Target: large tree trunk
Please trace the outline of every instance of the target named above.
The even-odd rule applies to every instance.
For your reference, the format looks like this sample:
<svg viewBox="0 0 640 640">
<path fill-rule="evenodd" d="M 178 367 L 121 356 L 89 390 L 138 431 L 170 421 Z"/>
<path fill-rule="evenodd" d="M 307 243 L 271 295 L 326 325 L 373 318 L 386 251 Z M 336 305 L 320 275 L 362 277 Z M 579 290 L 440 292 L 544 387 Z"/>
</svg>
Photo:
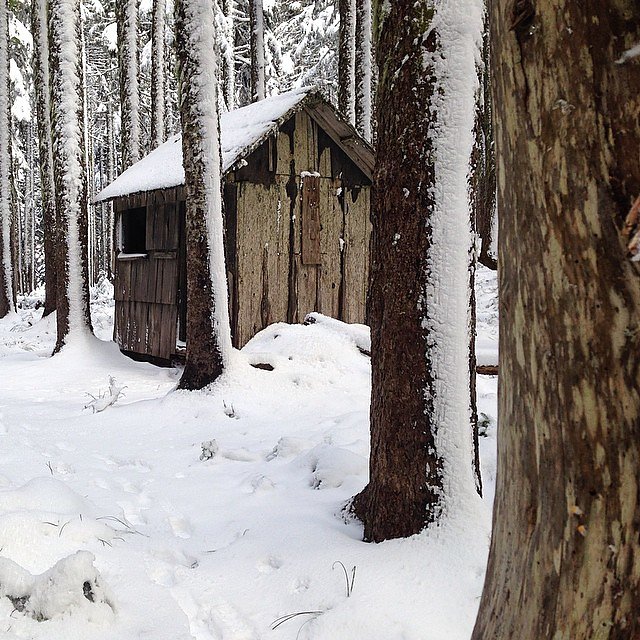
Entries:
<svg viewBox="0 0 640 640">
<path fill-rule="evenodd" d="M 372 336 L 372 371 L 370 483 L 354 501 L 354 511 L 364 523 L 364 539 L 376 541 L 412 535 L 440 517 L 444 510 L 454 510 L 462 497 L 475 494 L 473 466 L 473 431 L 471 409 L 469 331 L 469 254 L 472 243 L 467 179 L 473 136 L 476 41 L 481 31 L 481 12 L 478 2 L 436 4 L 429 0 L 399 0 L 391 4 L 377 2 L 377 58 L 380 70 L 377 107 L 379 129 L 372 206 L 371 276 L 368 305 Z M 435 5 L 440 12 L 434 20 Z M 436 32 L 435 23 L 444 27 Z"/>
<path fill-rule="evenodd" d="M 80 0 L 50 0 L 49 24 L 51 112 L 51 120 L 53 139 L 53 164 L 56 194 L 58 270 L 57 289 L 57 340 L 55 351 L 59 351 L 71 338 L 90 331 L 87 241 L 87 193 L 83 128 L 84 116 L 82 69 Z"/>
<path fill-rule="evenodd" d="M 0 0 L 0 319 L 15 309 L 13 278 L 13 262 L 11 252 L 11 136 L 11 122 L 9 92 L 8 15 L 7 0 Z"/>
<path fill-rule="evenodd" d="M 351 124 L 355 124 L 355 87 L 356 41 L 356 0 L 338 0 L 340 21 L 339 32 L 338 87 L 338 109 L 348 120 Z"/>
<path fill-rule="evenodd" d="M 221 181 L 221 161 L 216 66 L 216 41 L 213 0 L 177 0 L 175 4 L 176 38 L 181 96 L 182 141 L 187 193 L 186 215 L 187 269 L 187 350 L 186 365 L 179 386 L 184 389 L 200 389 L 214 381 L 222 372 L 230 357 L 231 343 L 223 236 Z"/>
<path fill-rule="evenodd" d="M 139 102 L 139 59 L 138 36 L 138 14 L 139 0 L 116 0 L 115 5 L 115 10 L 117 29 L 120 101 L 121 111 L 121 124 L 120 128 L 121 144 L 121 171 L 123 171 L 140 159 L 141 142 Z"/>
<path fill-rule="evenodd" d="M 628 257 L 624 218 L 640 190 L 640 97 L 640 64 L 622 55 L 640 41 L 640 5 L 634 0 L 532 2 L 500 0 L 493 9 L 492 24 L 494 101 L 498 166 L 500 307 L 501 311 L 498 470 L 493 532 L 488 571 L 473 639 L 634 640 L 640 637 L 640 501 L 640 270 Z"/>
<path fill-rule="evenodd" d="M 371 0 L 356 0 L 356 13 L 355 86 L 355 124 L 358 131 L 369 142 L 372 138 L 372 25 Z"/>
<path fill-rule="evenodd" d="M 263 100 L 266 96 L 265 57 L 264 30 L 264 23 L 263 0 L 249 0 L 250 26 L 251 75 L 252 102 Z"/>
<path fill-rule="evenodd" d="M 153 4 L 152 25 L 152 53 L 151 76 L 151 147 L 155 148 L 161 145 L 166 139 L 165 96 L 166 91 L 165 74 L 165 20 L 166 0 L 154 0 Z"/>
</svg>

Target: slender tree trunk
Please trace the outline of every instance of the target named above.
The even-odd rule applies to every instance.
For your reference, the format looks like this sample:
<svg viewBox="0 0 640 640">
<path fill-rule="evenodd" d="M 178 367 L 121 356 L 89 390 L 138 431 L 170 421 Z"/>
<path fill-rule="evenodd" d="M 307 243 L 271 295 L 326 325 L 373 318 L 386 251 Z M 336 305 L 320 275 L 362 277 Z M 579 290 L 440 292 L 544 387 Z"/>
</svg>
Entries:
<svg viewBox="0 0 640 640">
<path fill-rule="evenodd" d="M 106 112 L 107 124 L 107 177 L 109 184 L 114 180 L 116 161 L 116 148 L 114 130 L 114 115 L 113 103 L 110 97 L 107 100 Z M 112 281 L 115 271 L 115 254 L 116 241 L 115 218 L 113 205 L 110 201 L 107 206 L 109 224 L 108 247 L 108 277 Z"/>
<path fill-rule="evenodd" d="M 228 297 L 224 253 L 221 184 L 221 160 L 219 127 L 216 46 L 213 0 L 175 0 L 176 37 L 181 98 L 182 139 L 187 195 L 186 227 L 187 253 L 187 350 L 186 365 L 179 386 L 184 389 L 200 389 L 214 381 L 223 372 L 231 352 L 231 340 L 228 307 Z"/>
<path fill-rule="evenodd" d="M 59 351 L 71 338 L 90 331 L 87 241 L 87 214 L 85 152 L 83 129 L 84 116 L 82 66 L 80 0 L 49 0 L 50 89 L 51 93 L 51 121 L 53 137 L 53 165 L 55 182 L 59 261 L 57 307 L 57 340 L 55 352 Z"/>
<path fill-rule="evenodd" d="M 251 37 L 250 41 L 251 55 L 251 75 L 252 101 L 256 101 L 263 100 L 266 96 L 265 59 L 264 26 L 263 0 L 249 0 L 250 14 L 250 27 Z"/>
<path fill-rule="evenodd" d="M 152 27 L 152 53 L 151 76 L 151 135 L 152 139 L 151 143 L 152 149 L 159 146 L 166 140 L 165 95 L 166 91 L 165 72 L 165 22 L 166 0 L 154 0 L 153 4 Z"/>
<path fill-rule="evenodd" d="M 455 512 L 460 501 L 474 493 L 472 413 L 470 375 L 469 254 L 472 244 L 467 177 L 473 138 L 474 97 L 476 84 L 475 59 L 481 33 L 482 11 L 481 2 L 433 2 L 429 0 L 398 0 L 390 5 L 380 0 L 376 5 L 378 32 L 377 58 L 380 70 L 377 107 L 379 127 L 372 209 L 371 273 L 368 310 L 372 334 L 372 379 L 370 484 L 354 500 L 354 510 L 363 522 L 365 539 L 376 541 L 415 534 L 441 517 L 443 511 Z"/>
<path fill-rule="evenodd" d="M 139 0 L 117 0 L 115 4 L 117 29 L 120 102 L 121 110 L 121 170 L 123 171 L 140 159 L 141 139 L 140 133 L 139 90 L 138 16 Z"/>
<path fill-rule="evenodd" d="M 340 17 L 339 38 L 338 87 L 338 109 L 348 120 L 351 124 L 355 124 L 356 114 L 355 98 L 356 46 L 356 0 L 339 0 L 338 4 Z"/>
<path fill-rule="evenodd" d="M 640 270 L 627 251 L 628 239 L 638 232 L 638 219 L 624 223 L 628 210 L 640 193 L 639 132 L 640 66 L 629 50 L 640 42 L 640 6 L 633 0 L 537 3 L 498 1 L 492 9 L 493 79 L 498 167 L 500 310 L 500 361 L 498 471 L 490 558 L 474 639 L 633 640 L 640 637 L 640 501 Z"/>
<path fill-rule="evenodd" d="M 355 122 L 357 130 L 367 140 L 372 140 L 372 23 L 371 0 L 356 0 L 356 40 L 355 63 Z"/>
<path fill-rule="evenodd" d="M 11 197 L 11 118 L 9 92 L 9 62 L 8 45 L 9 41 L 7 0 L 0 0 L 0 150 L 0 318 L 15 310 L 13 262 L 11 251 L 11 230 L 12 226 Z"/>
<path fill-rule="evenodd" d="M 223 90 L 225 103 L 228 111 L 235 109 L 235 26 L 234 22 L 235 0 L 223 0 L 223 12 L 225 23 L 223 78 Z"/>
<path fill-rule="evenodd" d="M 496 211 L 496 190 L 495 157 L 490 80 L 490 66 L 491 62 L 488 17 L 484 32 L 481 64 L 479 68 L 480 86 L 477 97 L 475 132 L 475 145 L 472 160 L 471 182 L 470 186 L 474 213 L 474 222 L 476 231 L 480 240 L 480 250 L 478 261 L 485 266 L 493 270 L 497 270 L 497 263 L 492 251 Z"/>
</svg>

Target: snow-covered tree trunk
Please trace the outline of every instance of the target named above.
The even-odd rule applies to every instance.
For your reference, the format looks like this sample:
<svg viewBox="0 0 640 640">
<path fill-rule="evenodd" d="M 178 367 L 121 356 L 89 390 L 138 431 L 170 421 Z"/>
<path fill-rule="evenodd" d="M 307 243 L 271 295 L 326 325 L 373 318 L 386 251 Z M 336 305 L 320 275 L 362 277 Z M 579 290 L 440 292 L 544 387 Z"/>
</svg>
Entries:
<svg viewBox="0 0 640 640">
<path fill-rule="evenodd" d="M 264 23 L 263 0 L 249 0 L 250 16 L 250 24 L 251 72 L 252 101 L 256 101 L 263 100 L 266 96 L 265 57 L 265 51 L 264 34 L 265 32 Z"/>
<path fill-rule="evenodd" d="M 224 100 L 228 111 L 235 109 L 235 24 L 234 20 L 235 4 L 235 0 L 222 0 L 222 8 L 224 19 L 225 29 L 224 40 L 223 89 Z"/>
<path fill-rule="evenodd" d="M 469 342 L 469 254 L 472 243 L 468 189 L 469 160 L 473 144 L 474 103 L 477 84 L 475 61 L 482 31 L 482 0 L 398 0 L 377 3 L 379 84 L 377 101 L 379 127 L 372 210 L 371 274 L 368 309 L 372 333 L 372 379 L 370 484 L 354 499 L 354 510 L 363 522 L 365 539 L 375 541 L 412 535 L 443 516 L 460 514 L 465 501 L 475 500 Z"/>
<path fill-rule="evenodd" d="M 477 640 L 516 638 L 527 640 L 634 640 L 640 637 L 640 500 L 640 263 L 634 261 L 632 238 L 640 238 L 640 219 L 629 210 L 640 194 L 640 66 L 636 51 L 640 38 L 640 6 L 636 0 L 601 0 L 597 2 L 513 2 L 501 0 L 493 3 L 491 20 L 499 211 L 500 365 L 498 463 L 492 538 L 487 575 L 473 638 Z"/>
<path fill-rule="evenodd" d="M 338 88 L 338 109 L 347 118 L 350 123 L 355 125 L 356 119 L 356 107 L 355 103 L 356 83 L 355 75 L 356 69 L 356 0 L 338 0 L 340 18 L 339 37 Z"/>
<path fill-rule="evenodd" d="M 187 352 L 185 369 L 179 386 L 184 389 L 200 389 L 214 381 L 223 371 L 231 355 L 231 341 L 223 235 L 221 183 L 221 161 L 218 104 L 217 53 L 213 0 L 175 0 L 176 41 L 178 60 L 181 103 L 182 141 L 187 194 L 186 211 L 187 277 Z"/>
<path fill-rule="evenodd" d="M 0 318 L 15 310 L 13 278 L 13 269 L 11 247 L 11 123 L 9 91 L 9 62 L 8 45 L 9 41 L 7 0 L 0 0 L 0 226 Z"/>
<path fill-rule="evenodd" d="M 357 130 L 369 142 L 372 138 L 372 23 L 371 0 L 356 0 L 356 40 L 355 63 L 355 122 Z"/>
<path fill-rule="evenodd" d="M 51 122 L 53 141 L 53 166 L 55 183 L 58 241 L 57 335 L 56 352 L 76 336 L 90 331 L 87 241 L 87 214 L 85 154 L 83 127 L 84 117 L 81 38 L 80 0 L 49 0 L 49 29 Z"/>
<path fill-rule="evenodd" d="M 166 0 L 153 0 L 152 27 L 152 48 L 151 71 L 151 148 L 159 147 L 165 140 L 166 136 L 165 97 L 166 90 L 165 73 L 165 22 Z"/>
<path fill-rule="evenodd" d="M 139 0 L 117 0 L 115 4 L 117 29 L 118 50 L 119 83 L 121 114 L 121 125 L 120 129 L 121 143 L 121 172 L 140 159 L 141 140 L 140 125 L 139 55 L 138 38 L 138 16 Z"/>
</svg>

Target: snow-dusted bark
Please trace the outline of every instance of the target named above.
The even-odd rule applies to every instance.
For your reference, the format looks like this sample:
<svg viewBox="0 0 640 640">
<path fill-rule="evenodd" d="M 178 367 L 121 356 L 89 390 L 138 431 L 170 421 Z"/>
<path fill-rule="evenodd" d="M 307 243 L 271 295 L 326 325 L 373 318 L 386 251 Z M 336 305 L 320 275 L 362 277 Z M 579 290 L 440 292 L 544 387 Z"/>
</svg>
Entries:
<svg viewBox="0 0 640 640">
<path fill-rule="evenodd" d="M 345 116 L 351 124 L 355 124 L 356 112 L 355 100 L 356 82 L 355 76 L 356 66 L 356 0 L 339 0 L 340 25 L 339 30 L 339 52 L 338 75 L 338 106 L 341 113 Z"/>
<path fill-rule="evenodd" d="M 175 0 L 176 40 L 179 65 L 183 154 L 187 193 L 186 214 L 187 270 L 187 355 L 185 368 L 179 387 L 187 389 L 199 389 L 214 381 L 228 364 L 232 349 L 228 305 L 228 293 L 224 252 L 221 183 L 221 159 L 219 126 L 216 39 L 213 0 Z"/>
<path fill-rule="evenodd" d="M 11 126 L 9 91 L 8 16 L 7 0 L 0 0 L 0 318 L 15 310 L 11 245 Z"/>
<path fill-rule="evenodd" d="M 235 109 L 235 33 L 234 14 L 236 5 L 235 0 L 222 0 L 222 8 L 224 23 L 223 54 L 224 58 L 223 69 L 223 91 L 225 104 L 228 111 Z"/>
<path fill-rule="evenodd" d="M 138 16 L 139 0 L 118 0 L 115 2 L 118 48 L 119 83 L 121 110 L 121 170 L 123 171 L 140 159 L 141 140 L 140 125 L 139 55 L 138 38 Z"/>
<path fill-rule="evenodd" d="M 249 0 L 250 13 L 251 49 L 251 73 L 252 101 L 258 101 L 264 99 L 266 95 L 265 58 L 265 44 L 264 39 L 265 33 L 263 4 L 263 0 Z"/>
<path fill-rule="evenodd" d="M 87 198 L 84 132 L 80 0 L 49 0 L 49 15 L 51 119 L 53 142 L 53 165 L 55 182 L 59 261 L 57 303 L 57 351 L 74 338 L 90 331 L 87 244 Z"/>
<path fill-rule="evenodd" d="M 412 535 L 444 515 L 455 518 L 477 497 L 473 467 L 473 427 L 470 383 L 470 287 L 469 258 L 472 242 L 468 181 L 477 79 L 475 66 L 482 30 L 483 2 L 479 0 L 401 0 L 377 4 L 379 84 L 378 100 L 379 128 L 372 211 L 373 225 L 369 311 L 372 332 L 371 481 L 354 502 L 355 510 L 365 524 L 365 539 L 377 540 Z"/>
<path fill-rule="evenodd" d="M 166 91 L 165 72 L 165 22 L 166 0 L 153 0 L 152 31 L 151 85 L 151 148 L 157 147 L 165 141 L 166 137 L 165 110 L 165 95 Z"/>
<path fill-rule="evenodd" d="M 365 139 L 370 141 L 372 136 L 372 19 L 371 0 L 356 0 L 356 40 L 355 63 L 355 124 L 358 131 Z"/>
</svg>

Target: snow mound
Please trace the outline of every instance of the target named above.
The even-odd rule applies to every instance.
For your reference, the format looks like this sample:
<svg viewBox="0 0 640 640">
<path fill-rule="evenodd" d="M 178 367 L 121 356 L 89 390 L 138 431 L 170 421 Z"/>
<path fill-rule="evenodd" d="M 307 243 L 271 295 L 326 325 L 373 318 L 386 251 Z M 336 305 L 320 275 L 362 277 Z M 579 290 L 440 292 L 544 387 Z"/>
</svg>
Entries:
<svg viewBox="0 0 640 640">
<path fill-rule="evenodd" d="M 29 511 L 76 515 L 80 514 L 93 515 L 93 510 L 89 502 L 77 494 L 63 482 L 51 477 L 37 477 L 29 481 L 21 487 L 13 489 L 7 489 L 0 491 L 0 512 Z"/>
<path fill-rule="evenodd" d="M 15 608 L 39 621 L 49 620 L 68 615 L 81 615 L 91 622 L 107 622 L 113 617 L 113 607 L 100 575 L 94 565 L 95 557 L 90 552 L 80 551 L 61 560 L 54 566 L 42 574 L 35 576 L 8 558 L 0 558 L 0 596 L 9 598 Z"/>
<path fill-rule="evenodd" d="M 33 569 L 33 548 L 41 549 L 38 559 L 39 568 L 47 567 L 50 563 L 83 545 L 94 542 L 107 545 L 119 534 L 116 530 L 96 517 L 94 506 L 73 491 L 64 483 L 52 477 L 37 477 L 18 488 L 0 490 L 0 546 L 3 553 L 21 562 L 30 563 Z"/>
<path fill-rule="evenodd" d="M 304 457 L 311 468 L 312 472 L 311 486 L 316 489 L 337 488 L 341 487 L 348 478 L 354 478 L 357 482 L 361 482 L 361 478 L 366 472 L 368 465 L 367 459 L 345 448 L 334 446 L 326 443 L 315 447 Z"/>
</svg>

